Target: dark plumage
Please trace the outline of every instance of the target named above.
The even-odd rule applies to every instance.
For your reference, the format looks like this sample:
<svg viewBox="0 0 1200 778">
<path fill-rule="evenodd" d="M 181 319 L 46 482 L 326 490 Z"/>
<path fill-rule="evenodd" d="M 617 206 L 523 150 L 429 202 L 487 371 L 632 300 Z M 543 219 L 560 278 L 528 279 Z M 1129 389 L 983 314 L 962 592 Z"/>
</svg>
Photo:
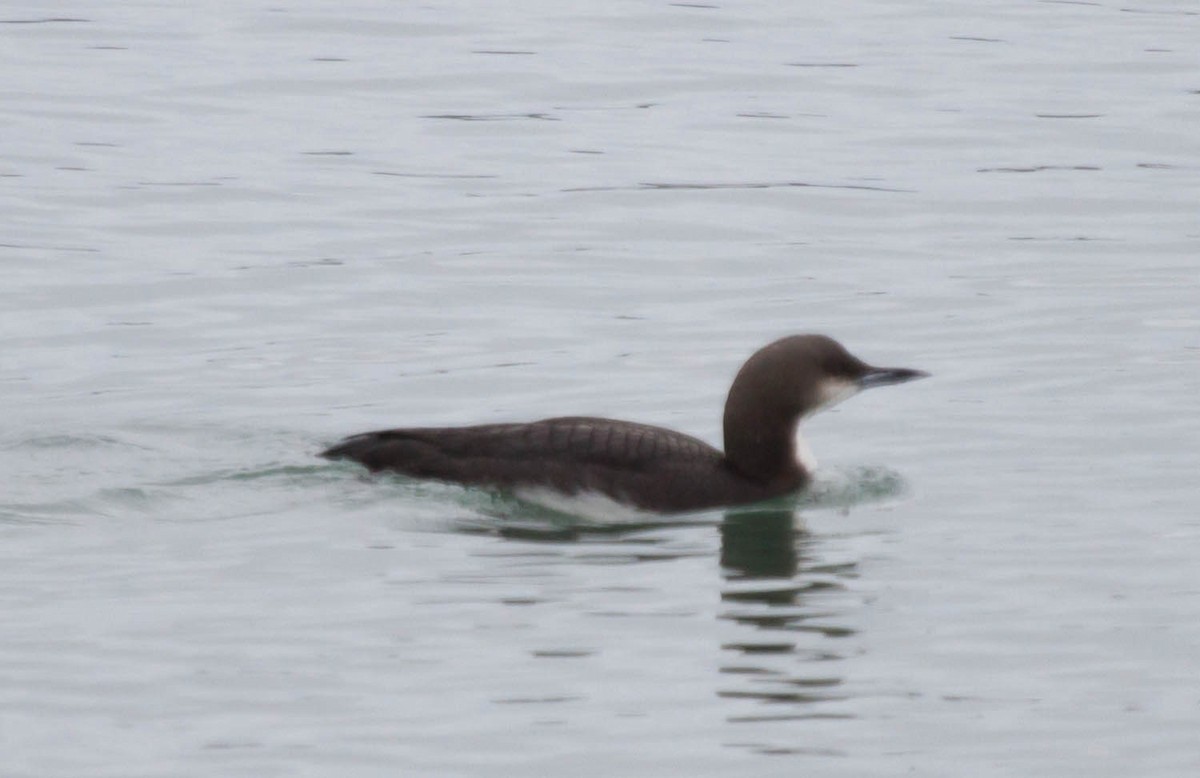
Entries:
<svg viewBox="0 0 1200 778">
<path fill-rule="evenodd" d="M 798 335 L 781 339 L 756 352 L 739 371 L 726 400 L 724 421 L 725 453 L 691 436 L 656 426 L 603 418 L 565 417 L 525 423 L 445 428 L 403 428 L 353 435 L 322 453 L 325 458 L 355 460 L 372 471 L 388 470 L 415 477 L 517 491 L 543 488 L 569 495 L 594 492 L 647 511 L 676 512 L 755 502 L 786 494 L 803 486 L 811 476 L 796 456 L 797 425 L 804 417 L 865 387 L 904 382 L 927 374 L 915 370 L 874 368 L 852 356 L 833 339 L 819 335 Z"/>
</svg>

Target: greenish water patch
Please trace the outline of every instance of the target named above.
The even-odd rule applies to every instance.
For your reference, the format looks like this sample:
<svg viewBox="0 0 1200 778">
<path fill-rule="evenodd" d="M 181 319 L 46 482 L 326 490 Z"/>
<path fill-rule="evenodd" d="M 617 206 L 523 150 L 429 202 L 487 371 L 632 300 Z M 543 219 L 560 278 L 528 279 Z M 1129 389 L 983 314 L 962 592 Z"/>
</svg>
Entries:
<svg viewBox="0 0 1200 778">
<path fill-rule="evenodd" d="M 795 497 L 795 506 L 799 509 L 848 509 L 859 505 L 884 501 L 902 496 L 907 490 L 907 483 L 897 471 L 883 466 L 859 466 L 850 468 L 822 471 L 810 485 Z"/>
</svg>

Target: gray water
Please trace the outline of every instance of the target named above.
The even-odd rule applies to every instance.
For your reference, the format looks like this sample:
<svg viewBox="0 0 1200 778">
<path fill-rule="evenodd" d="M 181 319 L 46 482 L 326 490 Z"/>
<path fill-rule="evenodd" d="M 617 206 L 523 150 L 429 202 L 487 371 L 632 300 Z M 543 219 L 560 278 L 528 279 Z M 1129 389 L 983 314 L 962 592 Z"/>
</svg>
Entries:
<svg viewBox="0 0 1200 778">
<path fill-rule="evenodd" d="M 164 4 L 118 0 L 102 4 L 6 3 L 0 18 L 0 686 L 0 773 L 6 777 L 387 775 L 1194 776 L 1200 760 L 1200 8 L 1191 0 L 676 4 L 643 2 Z M 747 354 L 776 336 L 826 331 L 869 362 L 929 369 L 934 379 L 865 394 L 812 421 L 805 433 L 822 464 L 815 490 L 790 507 L 634 525 L 550 518 L 451 487 L 376 478 L 313 457 L 324 444 L 363 429 L 598 414 L 668 425 L 720 444 L 720 409 L 730 378 Z"/>
</svg>

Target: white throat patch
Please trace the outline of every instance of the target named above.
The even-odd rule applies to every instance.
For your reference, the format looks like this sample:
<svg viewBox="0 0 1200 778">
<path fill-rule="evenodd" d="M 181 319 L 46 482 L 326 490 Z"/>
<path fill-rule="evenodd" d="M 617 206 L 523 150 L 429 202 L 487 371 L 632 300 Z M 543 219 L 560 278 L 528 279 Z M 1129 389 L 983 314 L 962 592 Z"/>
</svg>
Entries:
<svg viewBox="0 0 1200 778">
<path fill-rule="evenodd" d="M 805 415 L 810 415 L 829 408 L 855 395 L 861 390 L 856 382 L 844 379 L 827 379 L 820 385 L 818 393 L 819 401 L 817 406 Z"/>
<path fill-rule="evenodd" d="M 853 396 L 859 392 L 860 388 L 856 382 L 843 379 L 827 379 L 819 386 L 818 397 L 818 404 L 806 413 L 805 418 L 831 407 Z M 815 473 L 818 463 L 811 449 L 798 430 L 795 436 L 795 450 L 797 463 L 809 474 Z"/>
<path fill-rule="evenodd" d="M 795 453 L 797 462 L 806 473 L 813 474 L 816 470 L 818 463 L 811 449 L 802 435 L 797 432 L 794 443 L 795 445 Z"/>
</svg>

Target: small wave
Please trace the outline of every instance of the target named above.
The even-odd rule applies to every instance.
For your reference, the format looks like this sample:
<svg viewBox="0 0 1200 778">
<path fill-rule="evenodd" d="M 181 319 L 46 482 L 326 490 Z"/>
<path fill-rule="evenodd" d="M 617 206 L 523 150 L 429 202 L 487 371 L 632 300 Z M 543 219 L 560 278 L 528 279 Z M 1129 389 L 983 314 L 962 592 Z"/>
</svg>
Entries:
<svg viewBox="0 0 1200 778">
<path fill-rule="evenodd" d="M 858 466 L 844 469 L 822 470 L 808 487 L 797 496 L 795 505 L 799 509 L 847 509 L 862 504 L 879 502 L 902 496 L 907 490 L 907 483 L 899 473 L 889 468 L 880 466 Z"/>
<path fill-rule="evenodd" d="M 81 435 L 60 433 L 36 436 L 13 441 L 6 442 L 3 447 L 9 450 L 17 450 L 28 449 L 32 450 L 65 448 L 90 450 L 108 447 L 130 445 L 128 441 L 121 440 L 112 436 L 97 434 L 87 434 Z"/>
<path fill-rule="evenodd" d="M 328 475 L 328 480 L 333 480 L 333 476 L 329 474 L 328 466 L 320 464 L 302 466 L 274 464 L 255 468 L 233 468 L 216 470 L 209 472 L 158 483 L 157 486 L 172 487 L 208 485 L 228 481 L 240 482 L 279 478 L 286 480 L 293 479 L 302 479 L 307 482 L 314 478 Z"/>
</svg>

